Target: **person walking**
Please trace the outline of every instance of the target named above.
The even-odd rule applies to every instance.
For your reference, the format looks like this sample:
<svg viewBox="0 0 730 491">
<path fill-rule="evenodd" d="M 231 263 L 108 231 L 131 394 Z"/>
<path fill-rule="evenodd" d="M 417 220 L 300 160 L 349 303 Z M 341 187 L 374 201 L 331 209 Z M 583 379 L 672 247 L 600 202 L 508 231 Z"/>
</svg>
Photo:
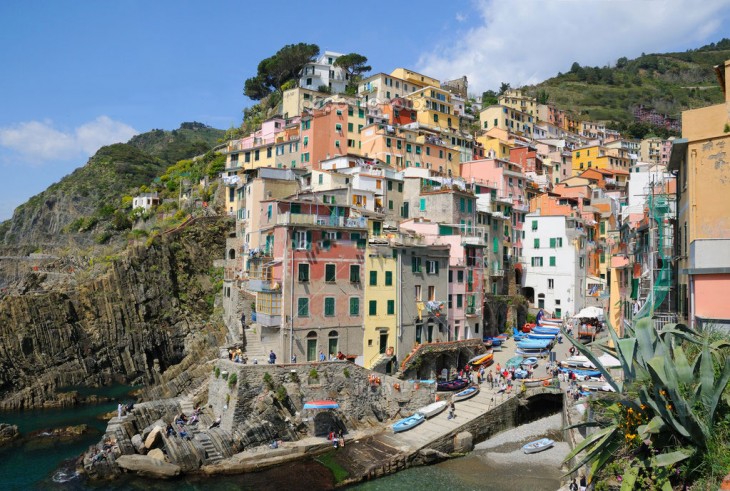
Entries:
<svg viewBox="0 0 730 491">
<path fill-rule="evenodd" d="M 320 350 L 319 357 L 319 361 L 322 362 L 326 361 L 326 357 L 322 350 Z"/>
<path fill-rule="evenodd" d="M 274 350 L 270 350 L 269 359 L 269 364 L 275 364 L 276 360 L 276 354 L 272 351 Z"/>
</svg>

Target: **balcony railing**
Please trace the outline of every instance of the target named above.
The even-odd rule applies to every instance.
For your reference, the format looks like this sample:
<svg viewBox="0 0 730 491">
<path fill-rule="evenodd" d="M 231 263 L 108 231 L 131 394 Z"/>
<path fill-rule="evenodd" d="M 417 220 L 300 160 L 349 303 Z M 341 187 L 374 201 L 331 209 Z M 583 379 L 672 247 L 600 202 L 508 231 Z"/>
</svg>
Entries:
<svg viewBox="0 0 730 491">
<path fill-rule="evenodd" d="M 367 219 L 363 217 L 353 218 L 324 215 L 320 216 L 316 215 L 300 214 L 286 212 L 277 216 L 277 225 L 307 225 L 331 227 L 358 228 L 367 229 Z"/>
<path fill-rule="evenodd" d="M 504 270 L 502 269 L 490 269 L 490 276 L 497 277 L 503 277 L 504 275 Z"/>
</svg>

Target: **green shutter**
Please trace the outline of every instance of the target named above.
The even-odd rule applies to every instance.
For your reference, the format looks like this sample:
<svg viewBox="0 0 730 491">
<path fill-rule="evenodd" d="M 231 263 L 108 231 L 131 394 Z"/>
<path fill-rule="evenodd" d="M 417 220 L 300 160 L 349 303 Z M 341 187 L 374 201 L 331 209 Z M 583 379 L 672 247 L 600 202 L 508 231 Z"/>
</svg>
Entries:
<svg viewBox="0 0 730 491">
<path fill-rule="evenodd" d="M 376 286 L 377 284 L 377 271 L 370 271 L 369 275 L 370 279 L 369 282 L 370 286 Z"/>
<path fill-rule="evenodd" d="M 350 316 L 358 316 L 359 314 L 359 297 L 351 297 L 350 300 Z"/>
<path fill-rule="evenodd" d="M 555 248 L 556 246 L 556 239 L 554 238 L 550 238 L 550 248 Z"/>
<path fill-rule="evenodd" d="M 311 250 L 312 246 L 312 231 L 307 231 L 306 234 L 307 246 L 307 250 Z"/>
<path fill-rule="evenodd" d="M 331 297 L 326 297 L 325 299 L 324 312 L 325 316 L 329 316 L 331 317 L 335 315 L 335 298 Z"/>
<path fill-rule="evenodd" d="M 370 301 L 369 302 L 369 315 L 373 316 L 377 315 L 377 302 L 376 300 L 372 300 Z"/>
<path fill-rule="evenodd" d="M 539 249 L 540 247 L 540 240 L 539 238 L 535 238 L 534 241 L 534 247 L 535 249 Z"/>
<path fill-rule="evenodd" d="M 550 256 L 549 261 L 549 266 L 556 266 L 556 257 L 554 256 Z"/>
<path fill-rule="evenodd" d="M 389 271 L 386 271 L 385 274 L 385 285 L 388 286 L 392 286 L 392 275 L 393 273 Z"/>
<path fill-rule="evenodd" d="M 387 315 L 394 315 L 395 307 L 395 301 L 393 300 L 388 300 L 387 303 Z"/>
<path fill-rule="evenodd" d="M 298 307 L 297 311 L 298 313 L 298 317 L 309 317 L 308 300 L 308 298 L 298 298 Z"/>
</svg>

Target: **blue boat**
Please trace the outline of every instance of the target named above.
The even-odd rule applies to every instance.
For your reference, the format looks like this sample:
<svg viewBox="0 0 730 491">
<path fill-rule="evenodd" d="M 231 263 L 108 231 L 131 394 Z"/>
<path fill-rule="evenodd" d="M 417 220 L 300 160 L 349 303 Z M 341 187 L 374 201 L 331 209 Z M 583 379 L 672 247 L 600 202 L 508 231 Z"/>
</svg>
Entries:
<svg viewBox="0 0 730 491">
<path fill-rule="evenodd" d="M 531 333 L 542 334 L 552 334 L 556 335 L 560 333 L 560 329 L 558 328 L 542 327 L 536 327 L 531 330 Z"/>
<path fill-rule="evenodd" d="M 529 367 L 533 368 L 537 366 L 539 360 L 535 357 L 529 357 L 524 359 L 521 363 L 521 365 L 525 367 Z"/>
<path fill-rule="evenodd" d="M 489 338 L 487 338 L 486 341 L 491 341 L 491 345 L 494 346 L 501 346 L 503 339 L 491 337 Z"/>
<path fill-rule="evenodd" d="M 546 339 L 551 340 L 555 339 L 556 335 L 554 334 L 543 334 L 530 332 L 527 336 L 527 339 Z"/>
<path fill-rule="evenodd" d="M 548 449 L 554 445 L 554 441 L 550 439 L 544 438 L 527 444 L 522 447 L 524 453 L 529 454 L 536 453 Z"/>
<path fill-rule="evenodd" d="M 529 373 L 525 370 L 520 368 L 516 369 L 515 368 L 514 375 L 515 379 L 523 379 L 527 378 L 528 374 Z"/>
<path fill-rule="evenodd" d="M 518 348 L 515 350 L 515 354 L 524 356 L 533 357 L 548 357 L 551 352 L 551 349 L 528 349 L 530 348 L 524 349 Z"/>
<path fill-rule="evenodd" d="M 409 430 L 423 422 L 426 418 L 420 413 L 416 413 L 409 417 L 400 420 L 393 424 L 392 428 L 394 432 L 401 432 Z"/>
<path fill-rule="evenodd" d="M 470 398 L 476 395 L 480 390 L 478 386 L 471 386 L 466 389 L 453 395 L 454 401 L 457 402 L 465 400 Z"/>
<path fill-rule="evenodd" d="M 547 340 L 539 339 L 528 339 L 518 342 L 517 343 L 517 347 L 523 349 L 545 349 L 552 345 L 552 340 L 546 339 Z"/>
</svg>

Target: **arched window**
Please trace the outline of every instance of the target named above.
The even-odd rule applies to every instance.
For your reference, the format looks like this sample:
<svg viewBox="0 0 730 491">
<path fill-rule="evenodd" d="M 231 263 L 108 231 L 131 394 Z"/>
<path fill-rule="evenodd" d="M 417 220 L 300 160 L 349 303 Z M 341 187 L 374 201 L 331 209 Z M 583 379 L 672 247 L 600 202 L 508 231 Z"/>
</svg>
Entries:
<svg viewBox="0 0 730 491">
<path fill-rule="evenodd" d="M 336 356 L 340 350 L 338 344 L 338 332 L 335 330 L 331 330 L 328 335 L 328 355 L 330 356 L 334 355 Z"/>
<path fill-rule="evenodd" d="M 235 254 L 235 249 L 231 248 L 229 251 L 228 258 L 231 259 L 235 259 L 236 253 Z"/>
<path fill-rule="evenodd" d="M 310 331 L 306 337 L 306 343 L 307 347 L 306 349 L 307 361 L 310 362 L 317 361 L 317 335 L 316 331 Z"/>
</svg>

